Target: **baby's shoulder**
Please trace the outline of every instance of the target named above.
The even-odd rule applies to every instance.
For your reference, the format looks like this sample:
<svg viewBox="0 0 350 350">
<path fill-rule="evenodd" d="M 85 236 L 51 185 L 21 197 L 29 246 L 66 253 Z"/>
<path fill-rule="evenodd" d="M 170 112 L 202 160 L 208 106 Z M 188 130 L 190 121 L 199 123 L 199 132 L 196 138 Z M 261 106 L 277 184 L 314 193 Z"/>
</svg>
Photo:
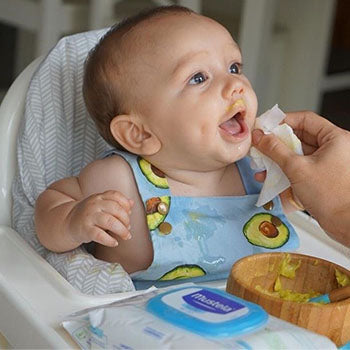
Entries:
<svg viewBox="0 0 350 350">
<path fill-rule="evenodd" d="M 126 192 L 130 191 L 135 185 L 133 172 L 128 162 L 120 156 L 116 155 L 113 155 L 106 158 L 96 160 L 86 166 L 81 172 L 79 176 L 79 179 L 81 186 L 85 193 L 98 192 L 102 192 L 108 190 L 116 190 Z"/>
<path fill-rule="evenodd" d="M 82 171 L 90 175 L 97 176 L 101 175 L 105 177 L 106 176 L 111 175 L 117 171 L 121 174 L 126 175 L 132 175 L 132 170 L 128 162 L 122 157 L 118 155 L 113 155 L 108 157 L 101 159 L 96 160 L 88 164 Z"/>
</svg>

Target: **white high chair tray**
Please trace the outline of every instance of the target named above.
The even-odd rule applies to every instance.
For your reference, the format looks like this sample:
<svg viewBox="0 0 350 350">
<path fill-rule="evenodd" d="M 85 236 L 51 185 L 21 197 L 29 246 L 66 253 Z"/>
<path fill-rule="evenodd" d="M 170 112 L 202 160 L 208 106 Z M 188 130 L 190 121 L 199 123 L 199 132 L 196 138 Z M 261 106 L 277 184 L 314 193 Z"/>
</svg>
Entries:
<svg viewBox="0 0 350 350">
<path fill-rule="evenodd" d="M 13 348 L 71 348 L 78 347 L 60 325 L 62 318 L 68 314 L 91 306 L 103 304 L 130 296 L 132 293 L 113 294 L 101 296 L 93 296 L 85 295 L 76 290 L 43 259 L 29 247 L 27 243 L 12 229 L 6 226 L 0 226 L 0 330 Z M 350 269 L 349 249 L 330 239 L 312 218 L 303 213 L 293 213 L 289 218 L 299 234 L 301 245 L 298 252 L 323 258 L 336 263 Z M 225 288 L 225 281 L 218 281 L 207 284 L 221 288 Z M 142 339 L 140 339 L 140 347 L 142 347 Z"/>
</svg>

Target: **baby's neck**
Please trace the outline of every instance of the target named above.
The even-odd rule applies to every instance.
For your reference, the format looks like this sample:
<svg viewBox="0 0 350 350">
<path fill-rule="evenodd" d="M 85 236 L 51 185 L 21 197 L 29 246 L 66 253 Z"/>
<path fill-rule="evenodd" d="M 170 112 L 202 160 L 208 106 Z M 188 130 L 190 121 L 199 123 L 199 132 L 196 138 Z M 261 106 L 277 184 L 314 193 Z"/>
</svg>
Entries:
<svg viewBox="0 0 350 350">
<path fill-rule="evenodd" d="M 228 166 L 214 171 L 206 172 L 189 171 L 185 170 L 172 169 L 166 171 L 166 175 L 172 195 L 179 196 L 191 196 L 195 197 L 212 196 L 235 196 L 244 195 L 245 193 L 244 187 L 236 164 L 232 164 Z"/>
</svg>

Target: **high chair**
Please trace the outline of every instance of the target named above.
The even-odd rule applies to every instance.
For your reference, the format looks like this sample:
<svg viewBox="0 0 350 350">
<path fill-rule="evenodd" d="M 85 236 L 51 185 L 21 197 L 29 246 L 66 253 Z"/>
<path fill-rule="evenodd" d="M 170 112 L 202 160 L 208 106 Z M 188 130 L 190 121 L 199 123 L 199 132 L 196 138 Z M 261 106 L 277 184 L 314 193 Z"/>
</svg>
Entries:
<svg viewBox="0 0 350 350">
<path fill-rule="evenodd" d="M 12 85 L 2 103 L 0 109 L 0 152 L 2 159 L 0 173 L 0 332 L 13 348 L 42 348 L 51 349 L 74 348 L 78 347 L 60 325 L 62 318 L 71 313 L 89 307 L 106 303 L 127 297 L 135 292 L 95 296 L 85 295 L 74 288 L 54 269 L 13 229 L 12 212 L 12 199 L 11 190 L 13 178 L 18 171 L 16 157 L 16 140 L 21 120 L 25 114 L 25 103 L 28 109 L 31 105 L 29 99 L 36 96 L 26 96 L 32 77 L 38 77 L 43 71 L 43 67 L 48 63 L 48 58 L 39 57 L 27 67 Z M 344 247 L 332 240 L 323 232 L 315 221 L 304 213 L 297 213 L 288 216 L 299 234 L 301 245 L 298 252 L 316 256 L 333 261 L 345 267 L 350 268 L 349 253 Z M 58 61 L 60 54 L 64 55 L 66 50 L 72 43 L 78 53 L 80 49 L 79 38 L 83 37 L 93 46 L 101 32 L 89 32 L 62 39 L 53 51 L 57 56 Z M 43 88 L 42 94 L 47 93 L 50 84 L 65 84 L 63 76 L 67 72 L 61 67 L 57 74 L 50 76 Z M 71 66 L 81 70 L 84 57 L 77 56 L 77 61 Z M 211 283 L 220 288 L 225 288 L 225 281 Z M 81 82 L 78 78 L 75 82 L 81 89 Z M 76 99 L 76 95 L 69 94 L 69 98 Z M 87 55 L 85 49 L 81 56 Z M 81 147 L 87 146 L 83 141 Z M 84 137 L 92 137 L 89 133 Z M 42 169 L 38 169 L 39 176 Z M 139 345 L 142 347 L 142 338 Z M 63 64 L 60 60 L 58 65 Z"/>
</svg>

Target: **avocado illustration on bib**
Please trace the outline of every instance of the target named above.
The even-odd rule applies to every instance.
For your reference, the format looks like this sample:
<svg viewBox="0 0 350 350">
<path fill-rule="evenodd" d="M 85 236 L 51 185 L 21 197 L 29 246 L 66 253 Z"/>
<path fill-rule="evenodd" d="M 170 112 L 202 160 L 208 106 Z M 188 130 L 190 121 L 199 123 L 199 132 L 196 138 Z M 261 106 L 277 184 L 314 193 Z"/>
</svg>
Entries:
<svg viewBox="0 0 350 350">
<path fill-rule="evenodd" d="M 273 249 L 278 248 L 282 246 L 288 241 L 289 237 L 289 229 L 278 217 L 268 213 L 258 213 L 251 218 L 247 221 L 243 228 L 243 232 L 248 241 L 252 244 L 258 246 L 266 248 Z"/>
<path fill-rule="evenodd" d="M 146 203 L 146 215 L 148 227 L 151 231 L 156 229 L 165 219 L 169 210 L 170 206 L 171 197 L 169 196 L 162 196 L 160 197 L 153 197 L 147 200 Z"/>
<path fill-rule="evenodd" d="M 156 187 L 165 189 L 169 188 L 167 180 L 165 176 L 162 171 L 157 168 L 143 158 L 138 158 L 138 163 L 143 174 L 144 174 L 148 181 L 152 183 Z"/>
<path fill-rule="evenodd" d="M 200 266 L 193 264 L 194 265 L 188 264 L 184 264 L 186 265 L 180 265 L 169 271 L 162 276 L 159 280 L 164 281 L 174 280 L 179 279 L 183 279 L 197 277 L 206 275 L 206 272 Z"/>
</svg>

